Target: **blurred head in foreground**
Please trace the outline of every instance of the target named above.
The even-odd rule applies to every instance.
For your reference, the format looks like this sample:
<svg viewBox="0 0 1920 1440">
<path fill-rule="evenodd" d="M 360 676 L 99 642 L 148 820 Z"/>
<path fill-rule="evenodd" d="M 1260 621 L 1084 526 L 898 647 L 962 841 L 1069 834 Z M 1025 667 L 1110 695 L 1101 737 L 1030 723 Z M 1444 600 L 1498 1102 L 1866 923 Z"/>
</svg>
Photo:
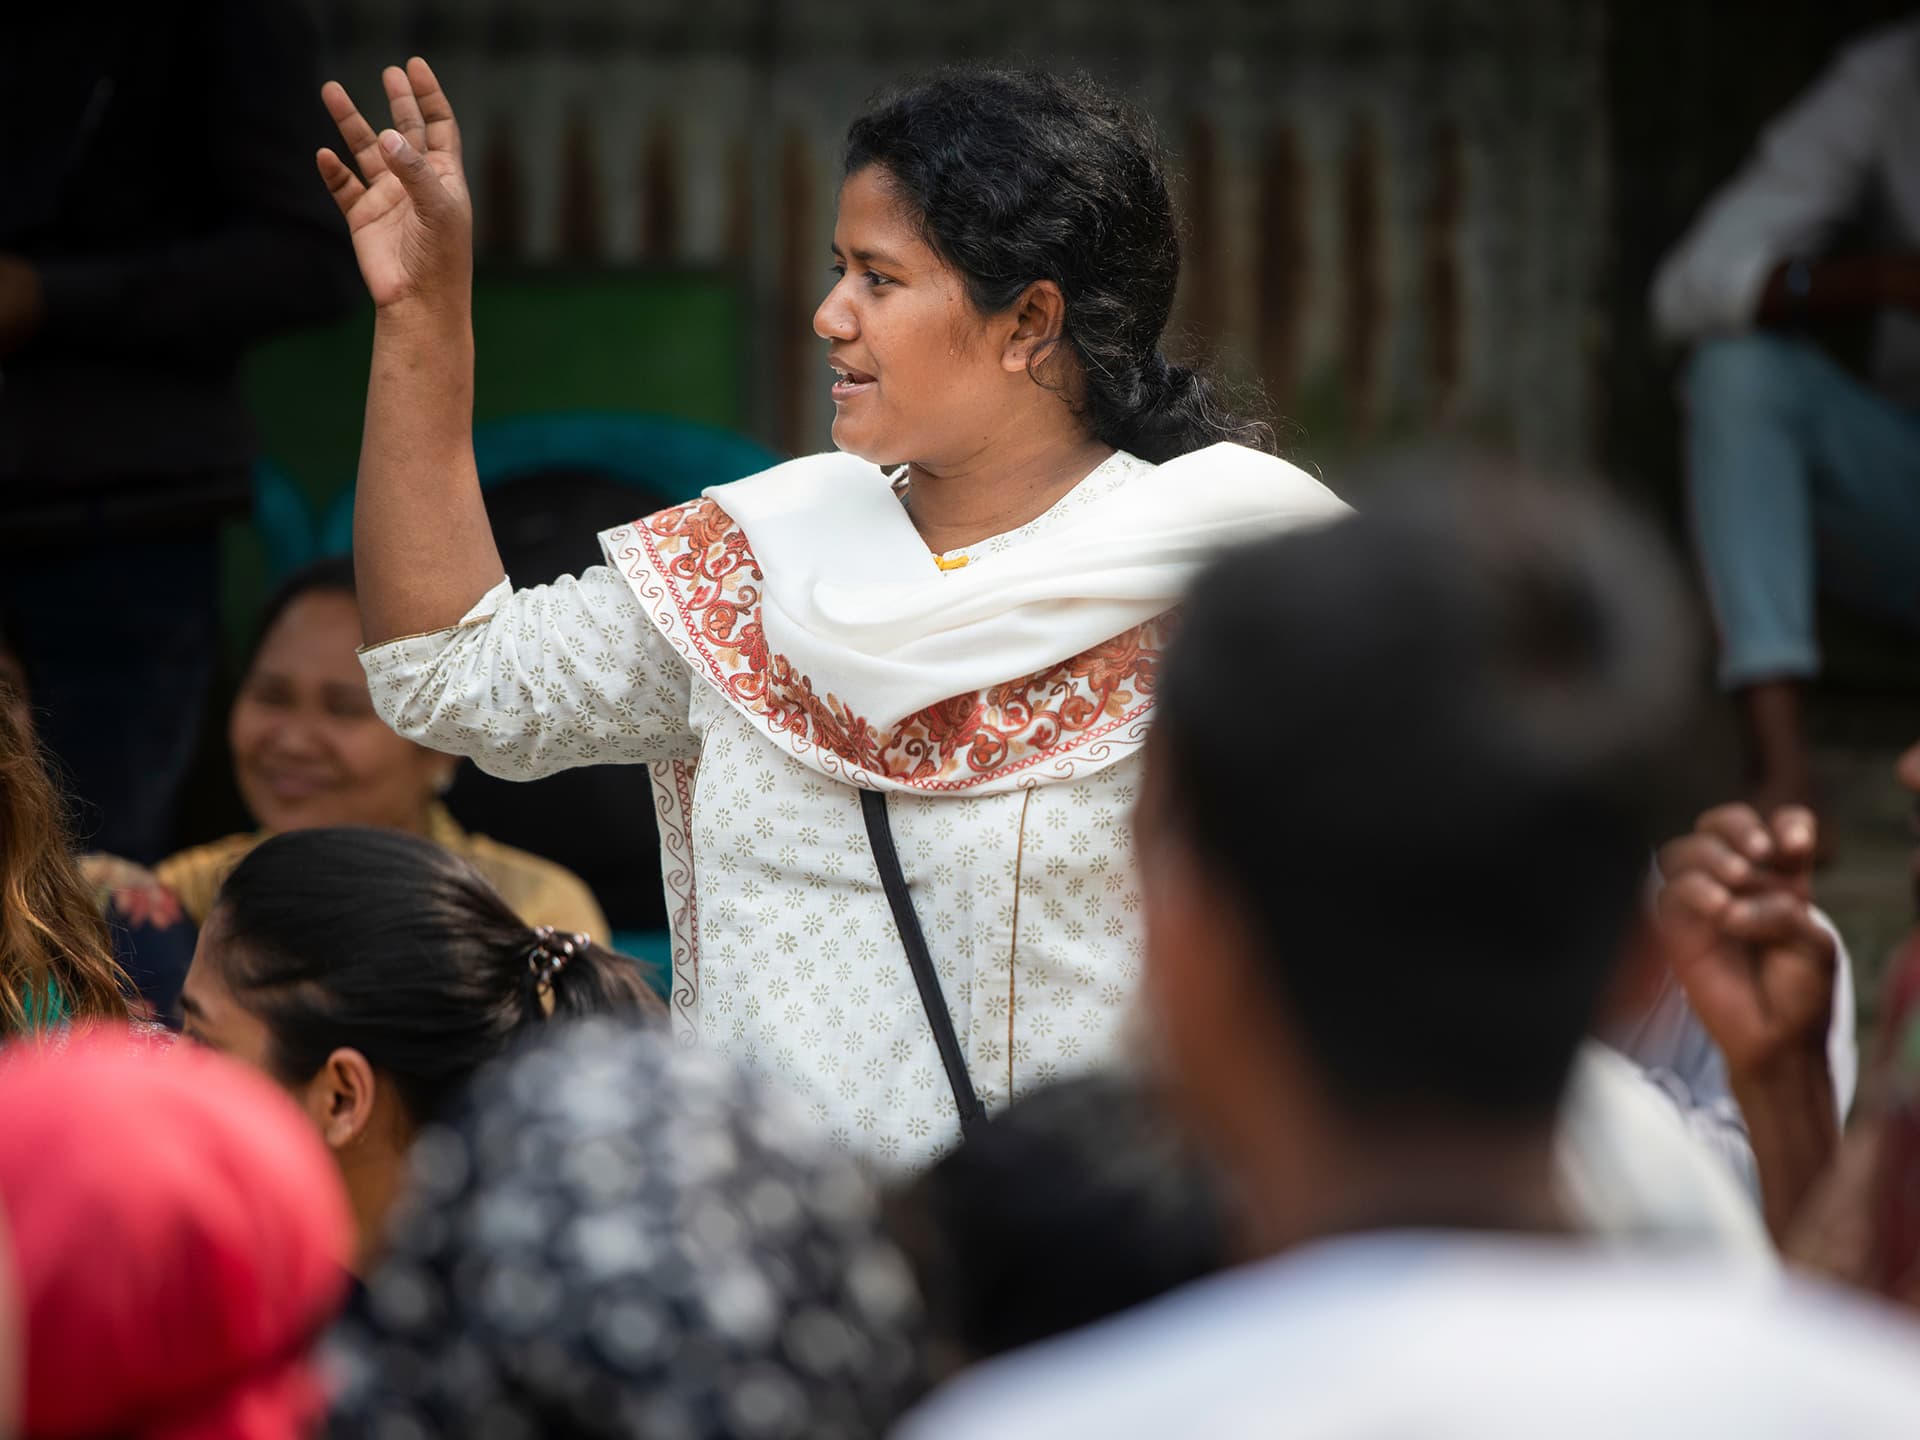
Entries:
<svg viewBox="0 0 1920 1440">
<path fill-rule="evenodd" d="M 293 1440 L 314 1433 L 324 1404 L 308 1353 L 343 1292 L 352 1224 L 334 1167 L 301 1114 L 276 1088 L 238 1065 L 193 1047 L 156 1048 L 104 1027 L 61 1048 L 21 1048 L 0 1061 L 0 1187 L 25 1338 L 23 1433 L 212 1440 Z"/>
<path fill-rule="evenodd" d="M 1210 1170 L 1149 1086 L 1132 1077 L 1100 1073 L 1059 1082 L 1021 1098 L 898 1193 L 891 1207 L 897 1233 L 914 1263 L 927 1302 L 936 1360 L 941 1373 L 1093 1323 L 1208 1274 L 1228 1263 L 1228 1249 L 1221 1197 Z"/>
<path fill-rule="evenodd" d="M 227 878 L 203 929 L 181 996 L 187 1035 L 264 1071 L 295 1097 L 338 1160 L 361 1226 L 361 1271 L 377 1251 L 386 1216 L 404 1181 L 405 1155 L 416 1128 L 433 1117 L 477 1068 L 549 1018 L 598 1014 L 659 1015 L 663 1008 L 630 960 L 575 936 L 527 927 L 471 864 L 428 840 L 390 830 L 333 826 L 292 832 L 262 842 Z"/>
<path fill-rule="evenodd" d="M 855 1170 L 801 1116 L 704 1053 L 679 1050 L 665 1037 L 602 1020 L 550 1031 L 482 1072 L 446 1123 L 424 1130 L 414 1152 L 414 1198 L 395 1230 L 392 1254 L 371 1281 L 366 1314 L 340 1333 L 335 1435 L 744 1436 L 880 1436 L 914 1394 L 919 1308 L 905 1264 L 881 1235 L 871 1195 Z"/>
<path fill-rule="evenodd" d="M 1273 1248 L 1327 1230 L 1388 1225 L 1554 1226 L 1549 1137 L 1570 1064 L 1624 948 L 1689 724 L 1694 685 L 1688 614 L 1671 564 L 1643 529 L 1589 491 L 1465 469 L 1449 461 L 1355 519 L 1252 545 L 1224 557 L 1198 580 L 1163 668 L 1137 834 L 1146 909 L 1148 1002 L 1180 1099 L 1258 1197 L 1262 1243 Z"/>
</svg>

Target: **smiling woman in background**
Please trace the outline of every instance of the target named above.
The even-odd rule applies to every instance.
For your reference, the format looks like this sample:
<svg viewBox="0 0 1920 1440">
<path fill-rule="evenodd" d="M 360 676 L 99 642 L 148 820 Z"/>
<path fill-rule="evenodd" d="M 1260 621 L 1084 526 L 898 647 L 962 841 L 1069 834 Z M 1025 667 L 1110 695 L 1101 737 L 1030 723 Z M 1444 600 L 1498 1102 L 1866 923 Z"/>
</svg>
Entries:
<svg viewBox="0 0 1920 1440">
<path fill-rule="evenodd" d="M 440 802 L 459 761 L 399 737 L 376 716 L 356 651 L 361 639 L 351 560 L 341 557 L 323 560 L 291 576 L 269 601 L 228 722 L 236 781 L 246 809 L 262 830 L 235 835 L 174 855 L 155 868 L 196 922 L 204 921 L 227 874 L 269 834 L 333 825 L 375 826 L 423 835 L 474 864 L 524 922 L 609 940 L 608 924 L 590 891 L 576 876 L 549 861 L 463 830 Z"/>
</svg>

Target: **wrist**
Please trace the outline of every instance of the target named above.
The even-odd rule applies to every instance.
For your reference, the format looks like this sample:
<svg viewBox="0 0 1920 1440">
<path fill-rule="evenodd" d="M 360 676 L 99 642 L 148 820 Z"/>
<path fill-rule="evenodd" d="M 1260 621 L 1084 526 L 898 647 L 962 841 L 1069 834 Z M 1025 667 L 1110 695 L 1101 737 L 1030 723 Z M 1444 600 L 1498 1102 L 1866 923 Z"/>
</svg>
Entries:
<svg viewBox="0 0 1920 1440">
<path fill-rule="evenodd" d="M 1771 1057 L 1765 1065 L 1746 1064 L 1730 1070 L 1731 1089 L 1744 1117 L 1759 1177 L 1763 1210 L 1768 1229 L 1777 1244 L 1785 1244 L 1809 1194 L 1831 1162 L 1839 1142 L 1840 1126 L 1827 1056 L 1801 1048 Z"/>
<path fill-rule="evenodd" d="M 1835 1114 L 1834 1085 L 1823 1032 L 1818 1044 L 1802 1042 L 1734 1060 L 1729 1058 L 1729 1083 L 1744 1110 L 1750 1112 Z"/>
<path fill-rule="evenodd" d="M 461 342 L 472 344 L 472 308 L 469 294 L 462 293 L 457 298 L 413 296 L 378 306 L 375 311 L 376 338 L 384 337 L 405 340 L 422 340 L 438 344 Z"/>
</svg>

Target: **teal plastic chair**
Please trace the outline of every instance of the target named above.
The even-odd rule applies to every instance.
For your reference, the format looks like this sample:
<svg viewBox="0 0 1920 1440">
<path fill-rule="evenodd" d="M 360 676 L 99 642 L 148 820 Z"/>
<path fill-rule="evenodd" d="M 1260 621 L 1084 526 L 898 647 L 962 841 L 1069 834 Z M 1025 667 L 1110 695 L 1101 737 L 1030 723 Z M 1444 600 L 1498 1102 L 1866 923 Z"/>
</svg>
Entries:
<svg viewBox="0 0 1920 1440">
<path fill-rule="evenodd" d="M 644 980 L 663 999 L 670 999 L 672 964 L 672 933 L 667 930 L 631 930 L 615 932 L 611 938 L 614 950 L 634 960 Z"/>
<path fill-rule="evenodd" d="M 320 552 L 319 527 L 305 494 L 292 478 L 267 461 L 255 463 L 251 473 L 252 502 L 252 527 L 263 548 L 270 582 L 275 582 L 316 558 Z"/>
<path fill-rule="evenodd" d="M 671 417 L 620 412 L 559 412 L 515 417 L 479 426 L 474 437 L 476 464 L 483 489 L 522 473 L 555 466 L 599 470 L 672 503 L 693 497 L 707 487 L 750 475 L 778 463 L 779 457 L 756 442 L 726 429 Z M 351 547 L 353 498 L 351 490 L 334 500 L 321 527 L 319 542 L 326 554 L 346 553 Z"/>
</svg>

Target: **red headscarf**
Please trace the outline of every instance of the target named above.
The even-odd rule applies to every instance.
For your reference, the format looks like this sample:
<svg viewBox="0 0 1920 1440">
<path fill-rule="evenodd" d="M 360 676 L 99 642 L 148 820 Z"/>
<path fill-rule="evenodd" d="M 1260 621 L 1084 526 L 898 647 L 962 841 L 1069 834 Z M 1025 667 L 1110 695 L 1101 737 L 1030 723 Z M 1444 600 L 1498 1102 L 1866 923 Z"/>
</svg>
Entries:
<svg viewBox="0 0 1920 1440">
<path fill-rule="evenodd" d="M 294 1440 L 316 1430 L 325 1404 L 309 1359 L 312 1342 L 338 1307 L 353 1225 L 335 1165 L 304 1115 L 266 1078 L 194 1046 L 153 1049 L 110 1029 L 76 1039 L 59 1052 L 23 1045 L 0 1063 L 0 1194 L 13 1255 L 26 1344 L 23 1431 L 39 1436 L 119 1434 L 163 1440 Z"/>
</svg>

